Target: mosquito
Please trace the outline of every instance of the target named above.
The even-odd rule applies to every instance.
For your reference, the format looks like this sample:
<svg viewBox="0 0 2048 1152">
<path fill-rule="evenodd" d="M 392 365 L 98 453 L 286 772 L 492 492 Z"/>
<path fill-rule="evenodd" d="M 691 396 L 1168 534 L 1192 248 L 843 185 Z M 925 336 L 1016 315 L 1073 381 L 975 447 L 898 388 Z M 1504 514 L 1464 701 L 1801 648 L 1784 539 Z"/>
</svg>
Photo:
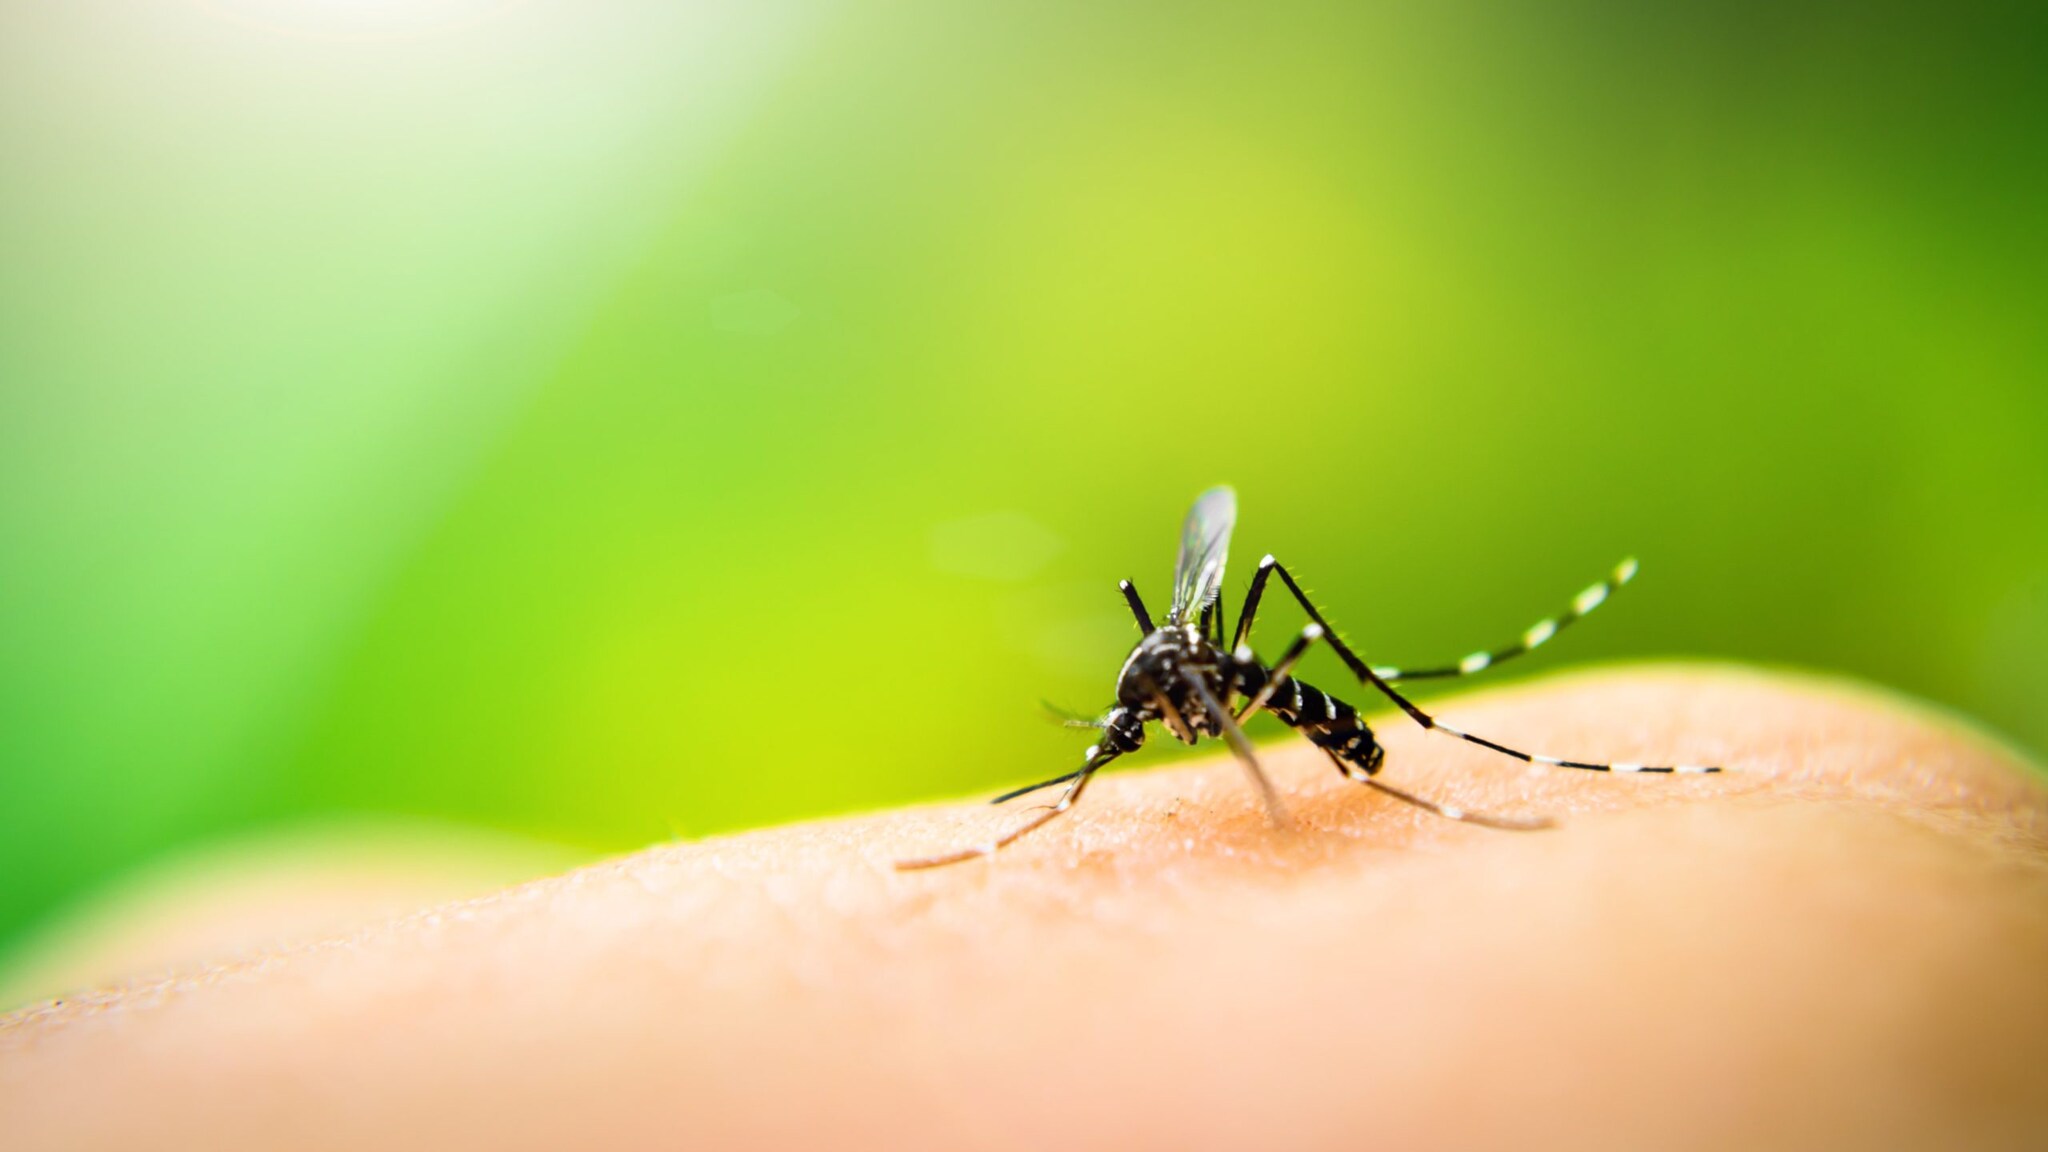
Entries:
<svg viewBox="0 0 2048 1152">
<path fill-rule="evenodd" d="M 899 870 L 937 867 L 992 855 L 1074 807 L 1098 770 L 1144 745 L 1148 723 L 1157 723 L 1184 744 L 1215 736 L 1225 740 L 1263 801 L 1269 820 L 1278 827 L 1287 821 L 1284 803 L 1261 767 L 1242 725 L 1262 709 L 1303 734 L 1348 778 L 1443 818 L 1502 829 L 1533 830 L 1553 826 L 1549 819 L 1488 816 L 1426 799 L 1378 780 L 1385 752 L 1354 706 L 1291 675 L 1298 661 L 1317 642 L 1327 643 L 1359 681 L 1379 692 L 1419 725 L 1527 763 L 1607 773 L 1705 774 L 1722 771 L 1716 766 L 1589 762 L 1530 753 L 1451 726 L 1426 712 L 1392 687 L 1394 682 L 1469 676 L 1535 649 L 1595 609 L 1637 573 L 1634 559 L 1623 560 L 1606 579 L 1581 591 L 1567 611 L 1534 624 L 1509 645 L 1473 653 L 1451 665 L 1413 669 L 1368 665 L 1338 636 L 1287 569 L 1270 554 L 1260 560 L 1228 644 L 1220 595 L 1236 507 L 1235 491 L 1225 485 L 1201 493 L 1185 520 L 1166 619 L 1157 626 L 1130 580 L 1118 585 L 1143 637 L 1118 672 L 1116 704 L 1098 719 L 1069 718 L 1068 724 L 1101 730 L 1100 740 L 1086 749 L 1082 766 L 1060 776 L 1007 792 L 990 801 L 997 804 L 1064 783 L 1057 801 L 990 842 L 948 853 L 896 862 Z M 1275 662 L 1266 665 L 1247 641 L 1271 576 L 1276 575 L 1310 619 Z"/>
</svg>

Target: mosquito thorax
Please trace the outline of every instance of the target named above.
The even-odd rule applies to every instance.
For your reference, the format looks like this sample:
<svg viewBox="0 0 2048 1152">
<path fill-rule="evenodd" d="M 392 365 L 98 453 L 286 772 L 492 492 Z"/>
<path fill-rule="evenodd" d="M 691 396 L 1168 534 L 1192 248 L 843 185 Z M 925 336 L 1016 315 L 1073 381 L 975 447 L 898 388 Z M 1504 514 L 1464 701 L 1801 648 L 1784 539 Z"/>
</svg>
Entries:
<svg viewBox="0 0 2048 1152">
<path fill-rule="evenodd" d="M 1167 624 L 1148 633 L 1132 651 L 1119 673 L 1116 694 L 1120 707 L 1141 721 L 1163 721 L 1174 736 L 1186 740 L 1189 735 L 1214 735 L 1213 724 L 1199 706 L 1189 681 L 1200 677 L 1219 698 L 1229 693 L 1222 674 L 1227 661 L 1221 651 L 1193 625 Z M 1194 733 L 1182 732 L 1161 705 L 1162 698 L 1178 715 L 1194 725 Z"/>
</svg>

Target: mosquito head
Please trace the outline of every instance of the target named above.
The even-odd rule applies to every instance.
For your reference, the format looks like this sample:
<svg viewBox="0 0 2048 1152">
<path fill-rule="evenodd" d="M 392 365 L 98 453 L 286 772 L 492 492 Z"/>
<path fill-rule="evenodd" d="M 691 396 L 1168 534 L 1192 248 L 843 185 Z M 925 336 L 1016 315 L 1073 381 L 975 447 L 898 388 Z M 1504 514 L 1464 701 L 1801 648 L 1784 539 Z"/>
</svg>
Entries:
<svg viewBox="0 0 2048 1152">
<path fill-rule="evenodd" d="M 1127 708 L 1119 707 L 1113 709 L 1104 717 L 1102 747 L 1120 753 L 1128 753 L 1136 750 L 1144 744 L 1145 738 L 1144 720 Z"/>
</svg>

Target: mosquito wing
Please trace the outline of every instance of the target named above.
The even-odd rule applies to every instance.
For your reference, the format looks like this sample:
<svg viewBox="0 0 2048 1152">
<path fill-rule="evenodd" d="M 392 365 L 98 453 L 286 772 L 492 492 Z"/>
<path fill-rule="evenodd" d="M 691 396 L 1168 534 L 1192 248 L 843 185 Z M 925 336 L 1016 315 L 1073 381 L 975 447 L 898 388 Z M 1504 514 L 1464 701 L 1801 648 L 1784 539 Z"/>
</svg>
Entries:
<svg viewBox="0 0 2048 1152">
<path fill-rule="evenodd" d="M 1185 523 L 1173 579 L 1173 595 L 1167 623 L 1176 625 L 1191 622 L 1220 595 L 1227 556 L 1228 545 L 1236 514 L 1235 494 L 1229 486 L 1219 486 L 1203 493 L 1191 508 Z"/>
</svg>

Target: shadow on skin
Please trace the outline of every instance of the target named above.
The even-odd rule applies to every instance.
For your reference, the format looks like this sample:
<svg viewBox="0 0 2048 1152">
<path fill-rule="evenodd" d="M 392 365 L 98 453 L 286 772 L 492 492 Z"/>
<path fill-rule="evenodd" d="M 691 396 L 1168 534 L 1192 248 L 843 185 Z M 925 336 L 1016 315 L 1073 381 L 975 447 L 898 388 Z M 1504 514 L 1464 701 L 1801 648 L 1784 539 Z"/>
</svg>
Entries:
<svg viewBox="0 0 2048 1152">
<path fill-rule="evenodd" d="M 992 859 L 905 875 L 892 862 L 985 839 L 1024 817 L 1024 802 L 936 807 L 784 828 L 646 852 L 265 959 L 29 1010 L 0 1025 L 0 1131 L 7 1145 L 521 1146 L 761 1143 L 890 1147 L 1372 1146 L 1423 1147 L 2037 1146 L 2048 1137 L 2048 1100 L 2036 1072 L 2048 1057 L 2048 806 L 2034 770 L 1959 724 L 1886 695 L 1823 681 L 1722 668 L 1618 668 L 1439 701 L 1458 726 L 1562 755 L 1723 763 L 1721 777 L 1618 777 L 1525 766 L 1380 715 L 1390 783 L 1476 812 L 1557 817 L 1554 831 L 1504 832 L 1444 821 L 1346 782 L 1303 741 L 1261 750 L 1295 820 L 1276 832 L 1228 757 L 1098 778 L 1076 810 Z"/>
</svg>

